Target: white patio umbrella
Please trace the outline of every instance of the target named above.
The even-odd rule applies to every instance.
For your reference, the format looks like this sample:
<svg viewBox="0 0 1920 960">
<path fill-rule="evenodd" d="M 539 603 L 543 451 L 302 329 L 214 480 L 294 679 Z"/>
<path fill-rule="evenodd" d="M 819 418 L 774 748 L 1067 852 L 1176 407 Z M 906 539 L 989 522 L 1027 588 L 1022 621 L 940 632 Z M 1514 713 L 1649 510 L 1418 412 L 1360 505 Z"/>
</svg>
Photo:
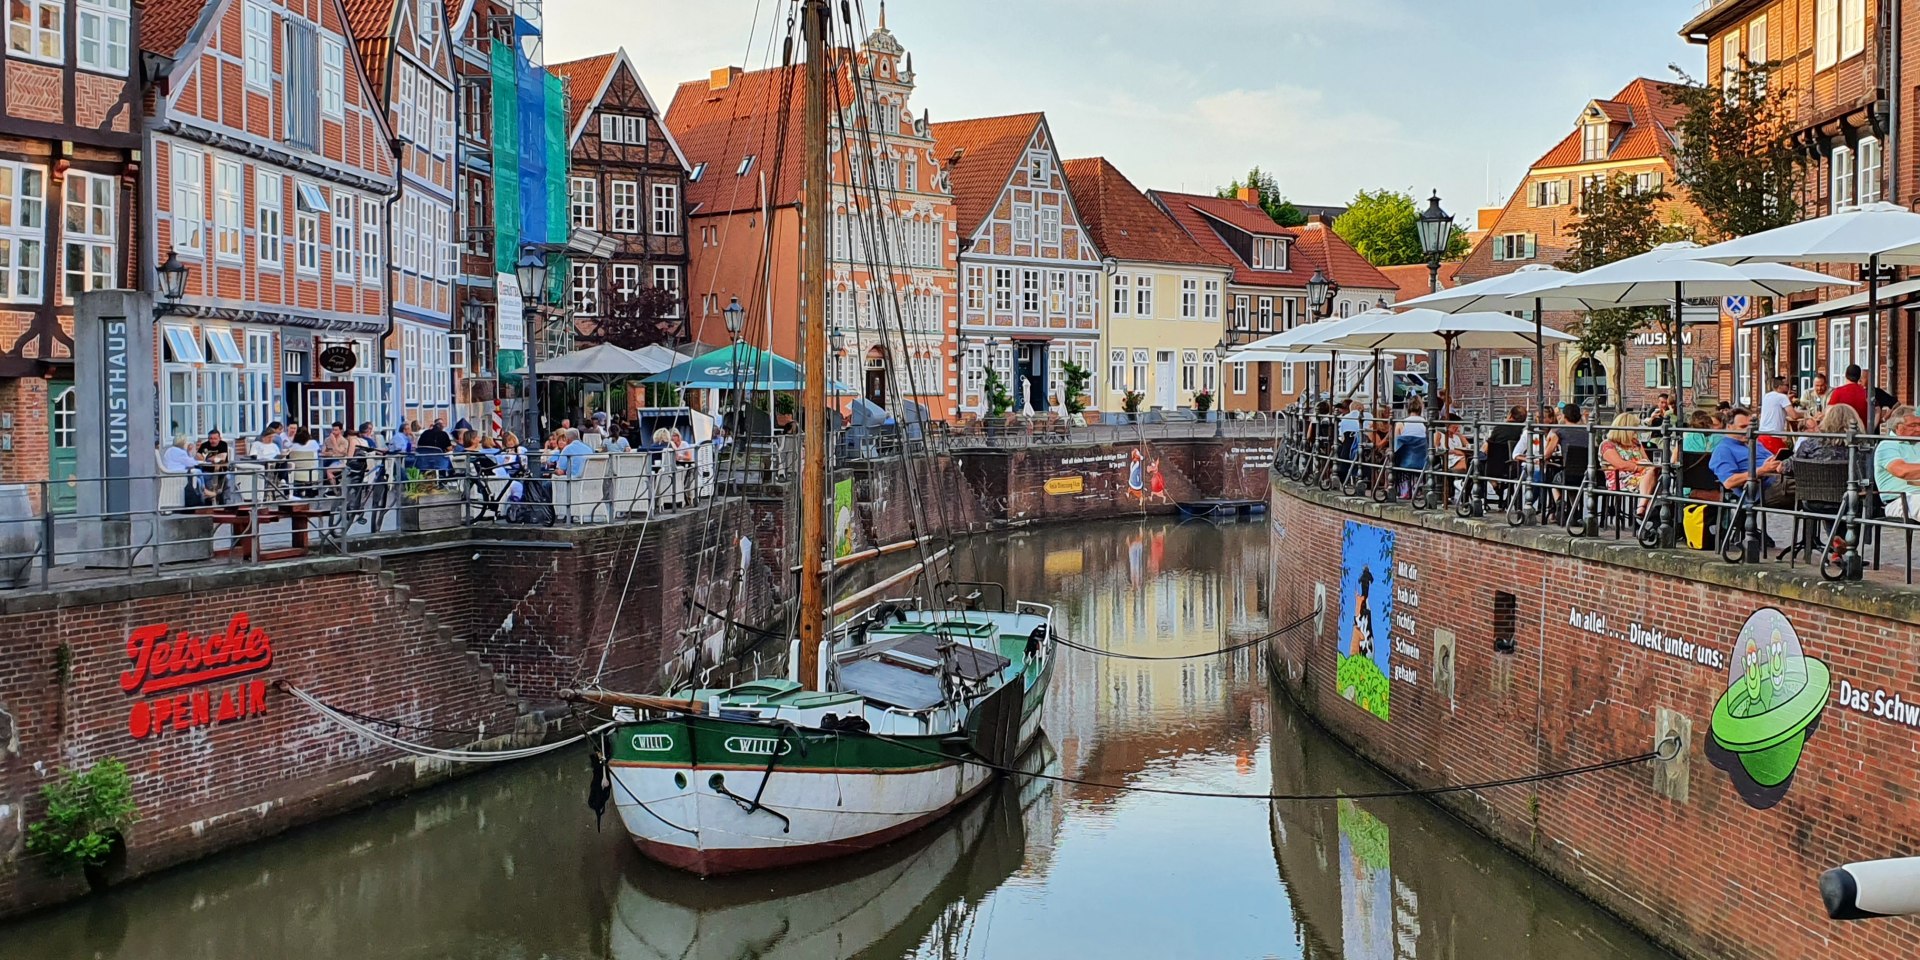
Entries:
<svg viewBox="0 0 1920 960">
<path fill-rule="evenodd" d="M 539 376 L 596 379 L 651 375 L 667 369 L 670 365 L 643 358 L 630 351 L 611 344 L 602 343 L 572 352 L 541 364 Z"/>
<path fill-rule="evenodd" d="M 1279 351 L 1275 350 L 1261 350 L 1257 351 L 1244 350 L 1231 354 L 1224 362 L 1231 365 L 1262 363 L 1293 364 L 1327 362 L 1334 358 L 1328 353 Z"/>
<path fill-rule="evenodd" d="M 1380 317 L 1352 331 L 1319 343 L 1320 347 L 1328 349 L 1349 349 L 1373 352 L 1396 350 L 1416 352 L 1445 351 L 1447 368 L 1446 382 L 1452 383 L 1451 366 L 1455 350 L 1463 349 L 1506 349 L 1536 346 L 1548 340 L 1570 341 L 1576 338 L 1557 330 L 1541 329 L 1536 321 L 1517 318 L 1507 314 L 1481 311 L 1448 314 L 1434 309 L 1415 308 Z"/>
<path fill-rule="evenodd" d="M 1503 309 L 1514 309 L 1514 302 L 1555 284 L 1573 274 L 1543 264 L 1531 264 L 1511 273 L 1491 277 L 1402 302 L 1399 307 L 1419 307 L 1449 313 Z M 1535 297 L 1531 303 L 1536 367 L 1540 372 L 1535 375 L 1536 409 L 1545 409 L 1544 351 L 1547 340 L 1544 334 L 1542 297 Z"/>
<path fill-rule="evenodd" d="M 1766 263 L 1867 263 L 1868 271 L 1869 342 L 1868 387 L 1877 388 L 1879 329 L 1879 273 L 1882 266 L 1920 264 L 1920 214 L 1891 203 L 1875 202 L 1702 248 L 1688 253 L 1691 258 L 1735 265 Z"/>
<path fill-rule="evenodd" d="M 1556 309 L 1600 309 L 1669 304 L 1674 335 L 1670 338 L 1671 360 L 1677 373 L 1680 368 L 1679 347 L 1683 305 L 1686 297 L 1781 296 L 1826 286 L 1853 286 L 1852 281 L 1776 263 L 1755 263 L 1733 266 L 1688 257 L 1702 248 L 1685 242 L 1660 245 L 1645 253 L 1559 279 L 1553 284 L 1510 299 L 1518 305 L 1533 300 Z M 1684 406 L 1684 381 L 1675 385 L 1677 405 Z"/>
<path fill-rule="evenodd" d="M 1329 319 L 1299 325 L 1291 329 L 1249 343 L 1229 353 L 1226 362 L 1231 363 L 1236 355 L 1253 352 L 1271 352 L 1292 353 L 1303 347 L 1309 347 L 1323 340 L 1341 335 L 1390 313 L 1377 308 L 1346 317 Z M 1320 362 L 1329 362 L 1331 379 L 1331 365 L 1338 362 L 1337 356 L 1324 356 Z"/>
</svg>

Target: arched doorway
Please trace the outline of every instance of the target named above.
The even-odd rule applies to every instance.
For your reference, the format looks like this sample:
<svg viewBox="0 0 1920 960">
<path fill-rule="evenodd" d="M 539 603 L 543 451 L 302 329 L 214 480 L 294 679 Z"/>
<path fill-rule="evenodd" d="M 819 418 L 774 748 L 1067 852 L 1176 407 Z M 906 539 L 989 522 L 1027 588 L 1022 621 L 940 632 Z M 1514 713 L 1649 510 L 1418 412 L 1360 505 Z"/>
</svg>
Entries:
<svg viewBox="0 0 1920 960">
<path fill-rule="evenodd" d="M 1608 386 L 1605 366 L 1596 357 L 1584 356 L 1577 360 L 1572 369 L 1573 401 L 1584 406 L 1598 408 L 1608 405 Z"/>
<path fill-rule="evenodd" d="M 864 370 L 864 396 L 870 402 L 882 408 L 887 408 L 889 366 L 886 351 L 877 345 L 870 348 L 866 356 Z"/>
</svg>

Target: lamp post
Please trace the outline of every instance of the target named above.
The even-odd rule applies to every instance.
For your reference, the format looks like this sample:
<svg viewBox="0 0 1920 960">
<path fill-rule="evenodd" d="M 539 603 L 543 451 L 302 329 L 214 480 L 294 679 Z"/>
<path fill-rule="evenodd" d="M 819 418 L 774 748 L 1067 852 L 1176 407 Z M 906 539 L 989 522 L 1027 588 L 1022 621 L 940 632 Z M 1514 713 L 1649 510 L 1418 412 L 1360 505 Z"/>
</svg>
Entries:
<svg viewBox="0 0 1920 960">
<path fill-rule="evenodd" d="M 189 271 L 188 267 L 177 259 L 177 255 L 170 251 L 166 261 L 157 268 L 159 290 L 163 302 L 154 306 L 154 318 L 156 322 L 162 317 L 171 313 L 184 294 Z"/>
<path fill-rule="evenodd" d="M 744 309 L 737 297 L 731 297 L 728 305 L 723 312 L 726 327 L 731 339 L 736 346 L 741 343 L 744 324 Z"/>
<path fill-rule="evenodd" d="M 1422 252 L 1426 255 L 1430 276 L 1430 292 L 1437 293 L 1440 289 L 1438 273 L 1443 258 L 1451 242 L 1454 223 L 1452 215 L 1442 209 L 1436 190 L 1430 197 L 1428 207 L 1419 214 L 1416 225 Z M 1450 390 L 1451 384 L 1443 381 L 1443 387 Z"/>
<path fill-rule="evenodd" d="M 541 346 L 538 327 L 538 308 L 546 299 L 548 271 L 547 256 L 543 253 L 523 246 L 523 253 L 516 265 L 516 277 L 522 292 L 526 334 L 526 373 L 529 403 L 528 428 L 525 441 L 530 447 L 542 441 L 540 392 L 537 371 L 537 356 Z"/>
<path fill-rule="evenodd" d="M 1324 318 L 1329 307 L 1335 286 L 1320 269 L 1316 269 L 1307 284 L 1307 301 L 1309 322 L 1316 322 Z M 1310 366 L 1310 390 L 1317 396 L 1319 392 L 1318 378 L 1313 375 L 1317 369 Z M 1332 366 L 1329 360 L 1329 381 L 1328 392 L 1331 393 Z"/>
</svg>

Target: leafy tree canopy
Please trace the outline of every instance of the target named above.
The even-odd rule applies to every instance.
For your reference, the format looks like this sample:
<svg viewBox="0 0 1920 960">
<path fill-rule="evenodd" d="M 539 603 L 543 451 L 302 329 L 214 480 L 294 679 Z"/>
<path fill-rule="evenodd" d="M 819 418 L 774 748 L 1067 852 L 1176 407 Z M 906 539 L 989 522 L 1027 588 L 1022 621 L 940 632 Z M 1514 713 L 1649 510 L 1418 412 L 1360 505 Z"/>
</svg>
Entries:
<svg viewBox="0 0 1920 960">
<path fill-rule="evenodd" d="M 1680 83 L 1670 101 L 1684 112 L 1676 131 L 1676 180 L 1700 212 L 1715 239 L 1741 237 L 1800 220 L 1802 207 L 1796 187 L 1801 183 L 1807 161 L 1788 135 L 1792 128 L 1792 108 L 1786 84 L 1768 81 L 1778 63 L 1751 64 L 1743 59 L 1740 67 L 1721 85 L 1712 86 L 1696 81 L 1676 66 L 1672 68 Z"/>
<path fill-rule="evenodd" d="M 632 351 L 653 344 L 684 343 L 687 339 L 683 321 L 677 316 L 679 303 L 675 293 L 647 284 L 625 295 L 615 297 L 606 312 L 577 336 L 579 340 L 591 344 L 606 343 Z"/>
<path fill-rule="evenodd" d="M 1224 198 L 1235 198 L 1242 187 L 1251 186 L 1258 190 L 1262 208 L 1275 222 L 1283 226 L 1299 226 L 1307 222 L 1304 213 L 1284 196 L 1274 176 L 1256 165 L 1250 169 L 1244 180 L 1237 179 L 1217 190 L 1217 196 Z"/>
<path fill-rule="evenodd" d="M 1382 266 L 1426 263 L 1427 258 L 1422 249 L 1417 226 L 1419 211 L 1411 193 L 1382 189 L 1372 191 L 1361 190 L 1355 196 L 1344 213 L 1333 224 L 1334 231 L 1372 264 Z M 1455 222 L 1445 260 L 1463 259 L 1469 249 L 1464 229 Z"/>
</svg>

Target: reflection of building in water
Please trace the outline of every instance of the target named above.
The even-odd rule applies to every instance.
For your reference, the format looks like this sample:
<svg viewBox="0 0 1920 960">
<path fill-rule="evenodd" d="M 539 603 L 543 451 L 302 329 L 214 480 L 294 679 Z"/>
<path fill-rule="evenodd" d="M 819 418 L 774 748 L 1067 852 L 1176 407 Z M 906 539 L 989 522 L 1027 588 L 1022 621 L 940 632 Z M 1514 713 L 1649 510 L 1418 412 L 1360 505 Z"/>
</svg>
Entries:
<svg viewBox="0 0 1920 960">
<path fill-rule="evenodd" d="M 1615 920 L 1420 799 L 1276 802 L 1270 805 L 1270 836 L 1281 880 L 1295 916 L 1305 958 L 1336 960 L 1475 960 L 1485 957 L 1519 960 L 1653 960 L 1667 956 Z M 1353 793 L 1391 788 L 1391 783 L 1304 718 L 1291 703 L 1278 699 L 1271 708 L 1270 761 L 1273 793 Z"/>
</svg>

